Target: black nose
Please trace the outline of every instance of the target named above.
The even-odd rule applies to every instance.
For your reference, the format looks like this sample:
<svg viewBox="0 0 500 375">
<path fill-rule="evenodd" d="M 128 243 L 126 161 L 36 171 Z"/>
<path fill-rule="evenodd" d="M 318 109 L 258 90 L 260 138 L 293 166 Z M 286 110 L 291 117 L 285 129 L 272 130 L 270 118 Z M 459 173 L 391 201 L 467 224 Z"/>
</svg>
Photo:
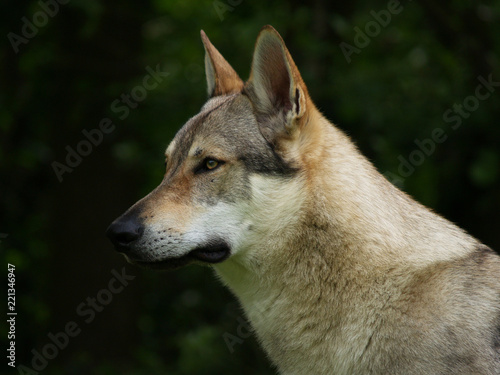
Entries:
<svg viewBox="0 0 500 375">
<path fill-rule="evenodd" d="M 125 215 L 120 217 L 111 224 L 106 231 L 107 236 L 115 246 L 118 251 L 122 252 L 126 252 L 130 249 L 132 244 L 141 237 L 144 231 L 144 228 L 139 219 L 135 215 L 131 216 Z"/>
</svg>

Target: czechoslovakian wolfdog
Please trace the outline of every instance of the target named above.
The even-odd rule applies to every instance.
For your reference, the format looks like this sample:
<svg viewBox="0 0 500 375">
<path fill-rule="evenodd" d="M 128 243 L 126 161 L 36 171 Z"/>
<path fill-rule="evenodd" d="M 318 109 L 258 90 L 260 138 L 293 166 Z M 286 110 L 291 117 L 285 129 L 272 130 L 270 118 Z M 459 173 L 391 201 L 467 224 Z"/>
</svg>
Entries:
<svg viewBox="0 0 500 375">
<path fill-rule="evenodd" d="M 202 32 L 209 99 L 199 112 L 182 127 L 165 151 L 166 169 L 162 183 L 112 223 L 107 232 L 114 245 L 131 263 L 163 270 L 195 263 L 211 265 L 219 277 L 237 296 L 263 347 L 281 374 L 380 374 L 419 375 L 500 374 L 500 257 L 458 227 L 419 204 L 388 182 L 357 149 L 346 135 L 327 120 L 317 109 L 280 35 L 271 26 L 265 26 L 257 38 L 249 80 L 245 84 Z"/>
</svg>

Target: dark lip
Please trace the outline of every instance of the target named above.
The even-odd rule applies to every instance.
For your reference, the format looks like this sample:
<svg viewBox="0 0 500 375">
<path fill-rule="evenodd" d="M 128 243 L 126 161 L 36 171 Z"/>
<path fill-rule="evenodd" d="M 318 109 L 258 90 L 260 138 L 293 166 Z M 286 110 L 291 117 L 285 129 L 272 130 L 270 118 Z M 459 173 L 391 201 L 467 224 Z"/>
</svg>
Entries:
<svg viewBox="0 0 500 375">
<path fill-rule="evenodd" d="M 229 257 L 230 253 L 230 248 L 228 244 L 222 241 L 216 243 L 196 249 L 191 251 L 190 255 L 200 261 L 208 263 L 219 263 L 225 260 Z"/>
<path fill-rule="evenodd" d="M 180 268 L 196 261 L 210 264 L 214 264 L 222 262 L 230 256 L 231 250 L 229 245 L 224 241 L 212 241 L 211 243 L 194 249 L 184 256 L 177 258 L 170 258 L 159 261 L 152 261 L 154 262 L 139 260 L 140 259 L 128 258 L 133 263 L 146 268 L 168 270 L 172 270 Z"/>
</svg>

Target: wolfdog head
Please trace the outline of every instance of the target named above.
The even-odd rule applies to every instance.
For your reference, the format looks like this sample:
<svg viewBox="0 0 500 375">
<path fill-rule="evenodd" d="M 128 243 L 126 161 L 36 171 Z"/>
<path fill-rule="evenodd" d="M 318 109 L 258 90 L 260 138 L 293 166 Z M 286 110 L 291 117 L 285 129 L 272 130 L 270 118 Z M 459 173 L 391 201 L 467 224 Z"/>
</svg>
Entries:
<svg viewBox="0 0 500 375">
<path fill-rule="evenodd" d="M 252 257 L 259 251 L 265 251 L 265 243 L 285 238 L 288 232 L 293 231 L 293 223 L 299 219 L 299 212 L 306 202 L 306 180 L 304 176 L 308 161 L 315 153 L 313 145 L 319 136 L 315 130 L 317 115 L 304 83 L 281 37 L 270 25 L 261 30 L 256 43 L 250 77 L 245 84 L 233 69 L 211 43 L 202 30 L 201 34 L 206 53 L 205 62 L 209 99 L 198 114 L 187 121 L 167 148 L 165 154 L 166 173 L 159 186 L 113 222 L 106 232 L 117 249 L 133 263 L 158 268 L 169 268 L 182 266 L 192 262 L 217 263 L 225 261 L 229 258 Z"/>
</svg>

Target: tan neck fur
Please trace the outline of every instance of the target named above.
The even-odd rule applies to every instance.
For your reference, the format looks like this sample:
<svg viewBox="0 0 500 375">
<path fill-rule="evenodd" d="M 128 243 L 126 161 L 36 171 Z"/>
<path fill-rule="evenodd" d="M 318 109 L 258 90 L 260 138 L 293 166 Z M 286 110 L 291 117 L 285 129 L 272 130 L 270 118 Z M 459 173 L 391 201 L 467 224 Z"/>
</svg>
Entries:
<svg viewBox="0 0 500 375">
<path fill-rule="evenodd" d="M 276 362 L 287 351 L 291 357 L 282 358 L 281 362 L 293 369 L 294 345 L 318 345 L 318 352 L 309 351 L 309 355 L 322 355 L 322 344 L 315 343 L 316 337 L 307 338 L 308 325 L 330 324 L 323 331 L 336 334 L 327 340 L 329 353 L 347 362 L 338 361 L 338 373 L 348 373 L 347 363 L 357 362 L 369 340 L 370 329 L 376 308 L 384 305 L 386 300 L 408 282 L 408 276 L 402 277 L 410 263 L 413 270 L 424 269 L 445 260 L 461 257 L 473 248 L 476 241 L 454 225 L 423 207 L 387 182 L 357 150 L 344 134 L 316 112 L 314 119 L 314 128 L 300 147 L 304 174 L 289 193 L 297 196 L 285 207 L 296 207 L 296 211 L 287 213 L 289 221 L 281 224 L 275 217 L 270 222 L 275 224 L 267 227 L 263 224 L 262 231 L 272 228 L 273 234 L 261 233 L 249 258 L 244 253 L 214 267 L 221 278 L 239 298 L 263 345 Z M 277 195 L 285 188 L 276 189 L 276 196 L 269 195 L 267 204 L 279 214 L 280 210 L 272 205 L 284 200 Z M 362 326 L 366 329 L 362 332 L 347 332 Z M 355 317 L 350 317 L 352 309 L 359 310 Z M 303 358 L 303 363 L 311 363 L 312 358 Z M 267 214 L 257 219 L 265 222 Z M 346 342 L 353 342 L 350 348 L 345 347 Z M 456 244 L 450 244 L 450 238 L 455 239 Z M 311 143 L 316 148 L 307 149 Z M 351 334 L 360 336 L 353 340 Z M 440 237 L 444 231 L 446 239 Z M 332 325 L 340 327 L 338 331 Z"/>
</svg>

